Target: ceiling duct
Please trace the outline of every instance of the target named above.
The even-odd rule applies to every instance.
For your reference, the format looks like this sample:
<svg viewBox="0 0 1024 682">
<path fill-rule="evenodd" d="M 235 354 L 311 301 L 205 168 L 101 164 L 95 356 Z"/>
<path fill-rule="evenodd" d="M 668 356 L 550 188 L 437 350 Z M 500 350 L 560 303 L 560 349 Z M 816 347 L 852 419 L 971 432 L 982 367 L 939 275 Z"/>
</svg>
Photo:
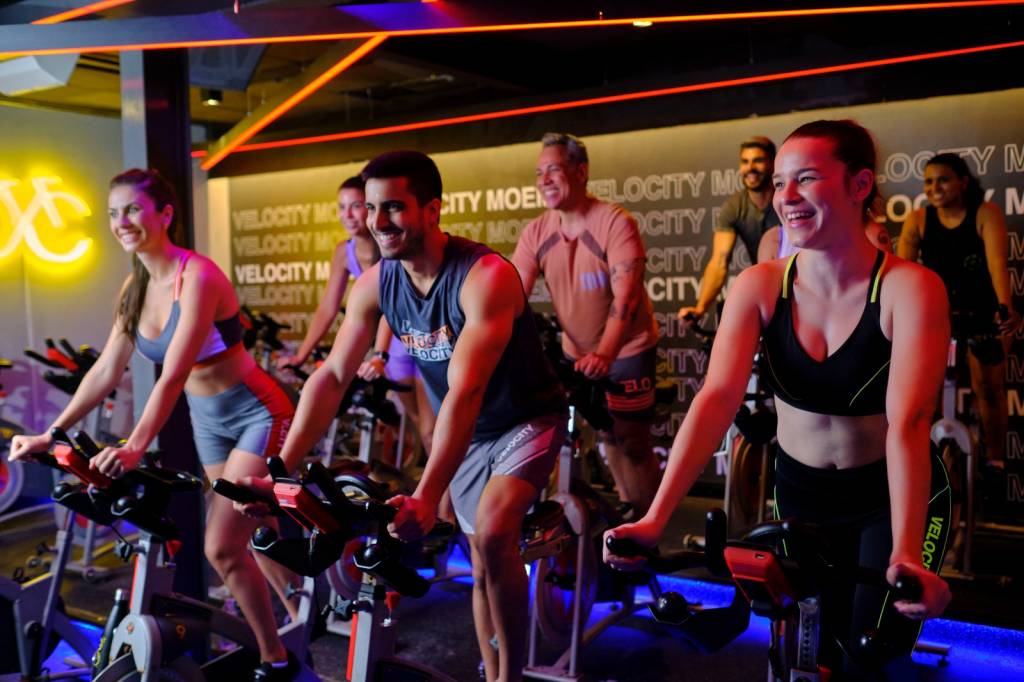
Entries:
<svg viewBox="0 0 1024 682">
<path fill-rule="evenodd" d="M 242 45 L 225 47 L 198 48 L 189 50 L 189 79 L 191 84 L 198 87 L 224 90 L 245 91 L 249 84 L 266 48 L 266 45 Z"/>
<path fill-rule="evenodd" d="M 78 54 L 65 54 L 63 55 L 28 56 L 0 62 L 0 93 L 9 96 L 15 96 L 41 90 L 64 86 L 68 82 L 78 60 Z"/>
</svg>

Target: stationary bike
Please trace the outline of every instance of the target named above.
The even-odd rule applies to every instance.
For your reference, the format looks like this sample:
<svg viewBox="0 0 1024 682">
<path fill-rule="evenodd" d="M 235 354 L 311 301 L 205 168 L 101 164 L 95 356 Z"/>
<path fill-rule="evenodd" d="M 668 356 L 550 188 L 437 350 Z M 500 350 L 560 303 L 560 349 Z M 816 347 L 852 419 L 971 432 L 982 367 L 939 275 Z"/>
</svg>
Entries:
<svg viewBox="0 0 1024 682">
<path fill-rule="evenodd" d="M 724 560 L 733 579 L 755 613 L 771 619 L 768 682 L 828 682 L 833 673 L 819 662 L 822 614 L 821 594 L 824 586 L 837 580 L 851 580 L 856 583 L 890 589 L 883 573 L 866 567 L 856 567 L 851 574 L 842 572 L 825 558 L 821 549 L 831 539 L 825 529 L 791 520 L 769 521 L 754 528 L 740 541 L 725 542 Z M 841 641 L 837 643 L 846 656 L 863 665 L 880 666 L 890 657 L 891 633 L 874 629 L 857 634 L 856 650 L 848 651 Z M 921 594 L 921 586 L 916 578 L 908 576 L 898 579 L 884 608 L 891 609 L 891 602 L 900 600 L 917 601 Z M 779 551 L 784 542 L 786 554 Z M 945 657 L 948 648 L 940 652 Z"/>
<path fill-rule="evenodd" d="M 14 652 L 17 656 L 0 658 L 0 679 L 7 679 L 12 672 L 11 679 L 30 680 L 76 678 L 90 675 L 89 661 L 94 651 L 92 641 L 65 615 L 60 597 L 60 589 L 71 550 L 75 513 L 65 515 L 65 525 L 58 530 L 54 555 L 46 572 L 29 579 L 16 570 L 15 579 L 0 576 L 0 649 L 9 654 Z M 60 641 L 66 642 L 79 658 L 68 671 L 52 674 L 43 668 L 44 663 Z M 68 442 L 56 442 L 53 453 L 36 455 L 36 460 L 64 472 L 55 455 L 71 447 Z M 60 494 L 63 484 L 58 484 L 54 494 Z"/>
<path fill-rule="evenodd" d="M 354 554 L 356 566 L 363 572 L 363 582 L 354 598 L 336 598 L 330 609 L 340 617 L 352 620 L 347 677 L 352 682 L 454 682 L 451 678 L 429 667 L 394 656 L 396 621 L 394 610 L 402 596 L 423 597 L 429 589 L 431 583 L 402 561 L 402 544 L 388 534 L 386 527 L 397 511 L 384 503 L 387 493 L 365 475 L 357 473 L 333 475 L 318 462 L 308 463 L 303 479 L 290 478 L 280 463 L 272 458 L 268 462 L 274 482 L 275 504 L 269 505 L 288 514 L 308 531 L 308 537 L 300 539 L 281 539 L 268 527 L 259 528 L 252 536 L 251 547 L 303 576 L 319 575 L 340 559 L 346 546 L 355 540 L 360 546 Z M 450 524 L 438 520 L 430 535 L 439 538 L 449 537 L 453 530 Z M 234 485 L 228 494 L 243 502 L 267 501 L 253 497 L 251 491 L 239 491 Z"/>
<path fill-rule="evenodd" d="M 692 640 L 694 636 L 713 637 L 714 651 L 737 637 L 747 628 L 750 611 L 771 619 L 770 632 L 768 682 L 828 682 L 833 672 L 822 666 L 818 656 L 821 638 L 822 605 L 820 596 L 823 586 L 834 580 L 851 580 L 857 583 L 889 588 L 883 573 L 866 567 L 857 567 L 850 573 L 842 572 L 825 558 L 822 548 L 828 543 L 829 535 L 823 528 L 790 520 L 769 521 L 754 527 L 740 540 L 727 540 L 725 514 L 717 509 L 707 513 L 704 555 L 695 557 L 690 550 L 662 556 L 631 541 L 609 538 L 607 546 L 615 554 L 625 557 L 644 557 L 652 569 L 660 570 L 704 564 L 714 575 L 731 578 L 737 586 L 732 605 L 709 612 L 697 609 L 678 593 L 668 592 L 651 607 L 652 614 L 661 623 L 678 627 Z M 856 651 L 846 653 L 863 663 L 879 665 L 890 657 L 890 632 L 869 630 L 858 634 Z M 916 578 L 908 577 L 897 581 L 890 600 L 919 600 L 921 587 Z M 949 648 L 933 647 L 930 652 L 946 656 Z"/>
<path fill-rule="evenodd" d="M 0 384 L 0 515 L 10 508 L 21 495 L 25 480 L 24 464 L 17 462 L 11 462 L 7 459 L 10 443 L 14 436 L 25 433 L 24 427 L 2 417 L 3 408 L 7 394 L 3 389 L 4 385 Z M 9 369 L 13 366 L 11 360 L 0 357 L 0 370 Z"/>
<path fill-rule="evenodd" d="M 45 341 L 45 350 L 42 354 L 29 349 L 24 350 L 25 355 L 48 368 L 42 375 L 45 382 L 72 397 L 85 375 L 99 357 L 98 351 L 87 345 L 74 346 L 61 337 L 57 342 L 47 337 Z M 79 514 L 78 525 L 73 527 L 75 531 L 74 542 L 82 547 L 81 559 L 69 561 L 67 570 L 82 575 L 84 579 L 90 582 L 109 576 L 115 569 L 97 566 L 94 561 L 99 556 L 113 549 L 113 542 L 97 546 L 103 538 L 103 528 L 90 521 L 82 521 L 88 517 Z M 85 420 L 89 432 L 96 434 L 100 443 L 113 443 L 119 441 L 119 437 L 111 433 L 117 390 L 110 392 Z M 54 509 L 57 526 L 64 525 L 63 508 L 58 505 Z"/>
<path fill-rule="evenodd" d="M 531 605 L 526 677 L 547 680 L 577 680 L 582 649 L 607 629 L 646 604 L 636 599 L 636 587 L 646 585 L 656 600 L 662 594 L 655 574 L 628 577 L 613 572 L 599 562 L 600 539 L 605 529 L 625 523 L 624 510 L 616 507 L 585 482 L 580 470 L 582 461 L 578 420 L 582 416 L 595 430 L 610 431 L 613 421 L 607 409 L 605 393 L 623 390 L 614 382 L 606 379 L 594 381 L 577 374 L 563 356 L 550 357 L 562 383 L 568 389 L 569 417 L 567 440 L 559 454 L 557 489 L 543 504 L 554 505 L 560 515 L 556 528 L 542 532 L 539 539 L 526 539 L 521 554 L 531 565 Z M 588 627 L 588 620 L 594 604 L 599 601 L 619 604 L 610 614 Z M 539 650 L 541 640 L 558 647 L 562 652 L 553 663 L 542 664 Z M 529 516 L 523 528 L 525 533 L 533 523 Z M 532 547 L 542 541 L 544 550 Z"/>
<path fill-rule="evenodd" d="M 127 613 L 112 632 L 111 662 L 97 661 L 94 679 L 106 682 L 136 679 L 148 682 L 170 673 L 186 680 L 231 679 L 241 670 L 254 668 L 258 661 L 258 648 L 251 628 L 242 620 L 203 602 L 172 592 L 173 555 L 180 542 L 178 528 L 164 512 L 172 494 L 202 489 L 201 479 L 186 473 L 146 463 L 118 479 L 111 479 L 89 467 L 89 459 L 99 453 L 99 447 L 82 431 L 73 439 L 74 447 L 63 448 L 57 458 L 63 468 L 79 477 L 80 483 L 61 482 L 55 490 L 54 500 L 104 526 L 123 518 L 140 530 L 137 543 L 123 542 L 118 551 L 126 561 L 135 556 L 135 570 Z M 313 585 L 311 580 L 300 593 L 300 618 L 280 630 L 286 645 L 301 661 L 305 656 L 313 621 Z M 205 652 L 207 636 L 212 633 L 239 646 L 204 663 L 191 659 L 189 651 Z M 66 434 L 54 429 L 54 440 L 67 442 Z M 303 670 L 305 680 L 316 679 L 309 670 Z"/>
<path fill-rule="evenodd" d="M 958 494 L 954 500 L 952 522 L 954 537 L 950 551 L 950 561 L 942 573 L 947 577 L 970 580 L 976 578 L 973 565 L 974 542 L 977 531 L 984 530 L 1019 535 L 1024 531 L 1018 526 L 980 522 L 978 518 L 979 506 L 976 495 L 978 476 L 978 454 L 982 446 L 976 430 L 969 427 L 966 406 L 959 408 L 957 402 L 959 368 L 967 365 L 967 353 L 972 353 L 983 364 L 997 364 L 1003 360 L 1003 349 L 994 322 L 986 316 L 980 319 L 975 315 L 964 312 L 954 312 L 951 316 L 952 333 L 941 400 L 941 416 L 931 427 L 930 436 L 948 470 L 953 487 Z M 1009 317 L 1005 306 L 1000 306 L 998 312 L 1001 319 Z M 1010 579 L 1004 576 L 999 579 L 1005 583 Z"/>
</svg>

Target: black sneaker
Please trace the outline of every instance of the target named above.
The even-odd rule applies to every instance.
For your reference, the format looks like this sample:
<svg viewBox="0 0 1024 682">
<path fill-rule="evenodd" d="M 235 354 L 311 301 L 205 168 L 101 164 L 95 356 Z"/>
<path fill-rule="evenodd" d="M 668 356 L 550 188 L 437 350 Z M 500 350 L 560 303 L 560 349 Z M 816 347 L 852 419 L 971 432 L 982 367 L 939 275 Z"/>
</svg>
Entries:
<svg viewBox="0 0 1024 682">
<path fill-rule="evenodd" d="M 289 651 L 288 656 L 287 665 L 282 667 L 274 667 L 270 662 L 261 662 L 255 669 L 253 678 L 254 682 L 290 682 L 296 678 L 300 671 L 300 666 L 293 653 Z"/>
</svg>

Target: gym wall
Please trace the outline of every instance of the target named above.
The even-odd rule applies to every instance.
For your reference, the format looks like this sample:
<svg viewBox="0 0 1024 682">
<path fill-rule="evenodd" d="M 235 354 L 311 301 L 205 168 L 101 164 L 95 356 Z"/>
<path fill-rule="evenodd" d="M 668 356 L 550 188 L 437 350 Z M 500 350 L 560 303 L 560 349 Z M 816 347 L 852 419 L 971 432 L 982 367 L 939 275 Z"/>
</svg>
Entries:
<svg viewBox="0 0 1024 682">
<path fill-rule="evenodd" d="M 0 355 L 15 361 L 15 367 L 0 374 L 0 381 L 8 395 L 2 415 L 33 430 L 45 428 L 66 404 L 68 396 L 41 380 L 43 367 L 23 354 L 25 347 L 44 353 L 44 338 L 66 338 L 72 345 L 88 344 L 100 350 L 110 332 L 115 298 L 130 265 L 109 231 L 107 215 L 107 184 L 110 177 L 121 170 L 121 129 L 117 119 L 0 106 L 0 128 L 6 132 L 0 152 Z M 125 380 L 119 390 L 113 429 L 123 433 L 130 420 L 130 382 Z"/>
<path fill-rule="evenodd" d="M 764 117 L 586 137 L 590 158 L 591 191 L 599 197 L 623 203 L 637 217 L 648 248 L 647 284 L 664 336 L 659 348 L 659 373 L 676 383 L 678 398 L 667 421 L 656 428 L 661 448 L 667 448 L 705 371 L 705 359 L 674 318 L 678 307 L 694 302 L 701 273 L 709 257 L 716 209 L 737 188 L 738 141 L 753 134 L 766 134 L 778 143 L 799 124 L 819 118 L 855 118 L 875 133 L 880 150 L 879 186 L 887 198 L 888 230 L 895 237 L 908 210 L 923 203 L 922 180 L 923 163 L 936 152 L 954 150 L 964 155 L 995 203 L 1004 209 L 1010 233 L 1010 267 L 1018 311 L 1024 306 L 1024 217 L 1024 122 L 1017 113 L 1024 108 L 1024 89 L 828 109 Z M 361 163 L 228 178 L 220 213 L 209 217 L 212 229 L 230 234 L 231 276 L 245 301 L 292 326 L 291 338 L 301 338 L 321 291 L 334 243 L 345 236 L 334 215 L 335 188 L 344 178 L 357 172 Z M 435 154 L 445 185 L 443 225 L 448 231 L 486 242 L 504 254 L 513 251 L 520 229 L 544 207 L 534 187 L 534 170 L 539 142 Z M 1019 338 L 1007 368 L 1011 418 L 1008 448 L 1011 468 L 1007 498 L 1024 502 L 1024 365 Z M 543 285 L 538 285 L 531 298 L 540 310 L 546 309 Z M 741 246 L 734 252 L 734 271 L 748 262 Z M 380 151 L 387 149 L 388 138 L 380 138 Z"/>
</svg>

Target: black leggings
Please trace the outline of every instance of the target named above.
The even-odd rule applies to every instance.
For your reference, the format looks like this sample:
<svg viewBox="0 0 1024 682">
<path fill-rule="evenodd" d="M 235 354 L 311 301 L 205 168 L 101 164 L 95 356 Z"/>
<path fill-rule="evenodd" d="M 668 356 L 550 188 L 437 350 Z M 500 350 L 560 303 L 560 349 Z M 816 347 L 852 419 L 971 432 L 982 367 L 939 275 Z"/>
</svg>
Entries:
<svg viewBox="0 0 1024 682">
<path fill-rule="evenodd" d="M 824 550 L 841 575 L 844 567 L 853 571 L 858 566 L 870 567 L 884 573 L 888 567 L 892 546 L 890 502 L 885 458 L 864 466 L 847 469 L 818 469 L 798 462 L 779 448 L 776 465 L 775 512 L 778 518 L 795 518 L 827 527 L 828 547 Z M 877 665 L 864 660 L 858 654 L 857 641 L 867 630 L 878 630 L 882 639 L 889 644 L 886 657 L 908 659 L 922 627 L 922 622 L 905 618 L 892 608 L 890 591 L 881 587 L 859 584 L 852 577 L 827 580 L 822 591 L 822 628 L 819 651 L 819 663 L 837 672 L 842 671 L 856 675 L 877 676 Z M 938 574 L 946 547 L 950 526 L 951 493 L 945 468 L 934 450 L 931 454 L 931 491 L 922 556 L 924 567 Z"/>
</svg>

